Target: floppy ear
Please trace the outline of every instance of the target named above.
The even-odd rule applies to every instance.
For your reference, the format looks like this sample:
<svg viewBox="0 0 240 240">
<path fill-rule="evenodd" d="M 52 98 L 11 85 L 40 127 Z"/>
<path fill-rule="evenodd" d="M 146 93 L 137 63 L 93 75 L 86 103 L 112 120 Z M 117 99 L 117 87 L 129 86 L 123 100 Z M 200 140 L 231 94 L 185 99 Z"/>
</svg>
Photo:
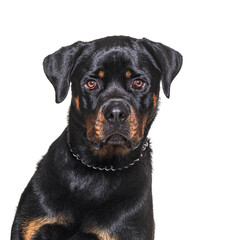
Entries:
<svg viewBox="0 0 240 240">
<path fill-rule="evenodd" d="M 67 47 L 63 47 L 57 51 L 50 55 L 45 58 L 43 62 L 43 66 L 45 74 L 52 84 L 55 90 L 56 96 L 56 101 L 57 103 L 61 103 L 66 97 L 67 96 L 70 85 L 70 79 L 72 70 L 76 59 L 79 55 L 84 44 L 83 42 L 77 42 Z"/>
<path fill-rule="evenodd" d="M 153 57 L 156 62 L 156 63 L 162 74 L 161 78 L 163 87 L 163 90 L 167 98 L 171 97 L 170 96 L 170 87 L 171 83 L 180 70 L 182 65 L 182 55 L 178 52 L 160 43 L 153 42 L 145 38 L 142 38 L 143 42 L 146 48 Z"/>
</svg>

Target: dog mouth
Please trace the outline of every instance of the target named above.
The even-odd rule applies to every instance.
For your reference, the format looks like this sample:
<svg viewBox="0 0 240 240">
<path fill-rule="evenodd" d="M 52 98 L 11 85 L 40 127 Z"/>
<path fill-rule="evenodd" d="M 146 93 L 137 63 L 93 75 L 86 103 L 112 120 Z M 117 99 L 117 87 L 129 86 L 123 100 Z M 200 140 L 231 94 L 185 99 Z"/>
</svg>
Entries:
<svg viewBox="0 0 240 240">
<path fill-rule="evenodd" d="M 125 137 L 121 135 L 116 133 L 117 134 L 113 134 L 106 139 L 106 144 L 113 145 L 128 145 L 128 141 L 129 142 Z"/>
<path fill-rule="evenodd" d="M 139 146 L 141 138 L 138 142 L 134 142 L 129 139 L 125 136 L 119 133 L 114 133 L 108 136 L 103 140 L 99 142 L 92 141 L 91 140 L 92 146 L 95 150 L 99 150 L 105 146 L 113 146 L 114 148 L 119 146 L 126 147 L 132 150 L 136 149 Z"/>
</svg>

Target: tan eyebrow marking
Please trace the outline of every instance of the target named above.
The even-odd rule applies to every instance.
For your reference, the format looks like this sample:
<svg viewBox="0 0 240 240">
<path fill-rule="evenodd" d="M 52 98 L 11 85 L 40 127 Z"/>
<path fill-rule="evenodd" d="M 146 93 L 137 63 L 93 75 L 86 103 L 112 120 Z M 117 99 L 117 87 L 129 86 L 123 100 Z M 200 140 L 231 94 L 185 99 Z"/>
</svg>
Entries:
<svg viewBox="0 0 240 240">
<path fill-rule="evenodd" d="M 126 71 L 125 77 L 126 76 L 128 78 L 130 78 L 132 74 L 130 70 Z"/>
<path fill-rule="evenodd" d="M 98 74 L 99 77 L 102 78 L 104 77 L 104 71 L 100 70 Z"/>
</svg>

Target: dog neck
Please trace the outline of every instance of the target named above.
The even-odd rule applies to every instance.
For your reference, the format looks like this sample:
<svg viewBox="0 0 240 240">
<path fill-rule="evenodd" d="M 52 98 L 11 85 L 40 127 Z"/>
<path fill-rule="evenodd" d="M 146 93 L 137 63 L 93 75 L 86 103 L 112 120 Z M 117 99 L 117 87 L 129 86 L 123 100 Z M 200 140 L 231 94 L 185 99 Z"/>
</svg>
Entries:
<svg viewBox="0 0 240 240">
<path fill-rule="evenodd" d="M 140 162 L 149 146 L 149 140 L 146 136 L 145 138 L 139 146 L 138 149 L 134 150 L 136 153 L 126 157 L 121 157 L 121 161 L 116 161 L 116 157 L 114 160 L 114 158 L 108 159 L 108 165 L 104 164 L 104 158 L 95 157 L 91 154 L 91 150 L 88 147 L 87 140 L 82 136 L 78 136 L 78 141 L 82 143 L 84 141 L 84 145 L 79 143 L 78 145 L 85 146 L 80 148 L 79 149 L 76 145 L 76 141 L 74 141 L 74 139 L 76 140 L 76 136 L 73 136 L 70 126 L 68 126 L 67 129 L 67 141 L 69 149 L 71 153 L 75 160 L 76 160 L 82 163 L 81 164 L 90 169 L 101 171 L 122 171 L 131 167 Z M 117 162 L 117 164 L 109 164 L 109 162 Z M 89 161 L 89 159 L 93 159 L 93 161 Z"/>
<path fill-rule="evenodd" d="M 134 159 L 132 162 L 127 165 L 125 165 L 121 167 L 114 167 L 113 165 L 107 166 L 98 166 L 85 163 L 83 159 L 79 154 L 75 153 L 70 144 L 70 142 L 68 139 L 68 143 L 69 149 L 71 152 L 74 158 L 79 161 L 85 166 L 91 169 L 102 171 L 121 171 L 125 169 L 127 169 L 134 165 L 141 160 L 146 149 L 148 148 L 149 144 L 149 139 L 146 138 L 143 145 L 142 144 L 141 152 L 139 158 Z"/>
</svg>

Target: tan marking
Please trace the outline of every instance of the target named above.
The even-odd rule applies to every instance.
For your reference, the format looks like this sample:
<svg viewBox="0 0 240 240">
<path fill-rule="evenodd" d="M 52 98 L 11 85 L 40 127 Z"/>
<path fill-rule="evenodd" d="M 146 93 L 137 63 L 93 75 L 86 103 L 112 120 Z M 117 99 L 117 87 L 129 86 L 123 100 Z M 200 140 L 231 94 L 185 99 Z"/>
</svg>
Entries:
<svg viewBox="0 0 240 240">
<path fill-rule="evenodd" d="M 115 150 L 115 155 L 119 155 L 123 156 L 127 154 L 132 150 L 126 146 L 118 146 Z"/>
<path fill-rule="evenodd" d="M 101 230 L 97 228 L 95 228 L 90 231 L 88 232 L 94 234 L 100 239 L 98 240 L 119 240 L 110 233 L 106 230 Z"/>
<path fill-rule="evenodd" d="M 148 113 L 147 112 L 144 116 L 143 114 L 142 125 L 142 136 L 144 136 L 145 128 L 147 121 L 148 117 Z"/>
<path fill-rule="evenodd" d="M 103 71 L 99 71 L 98 76 L 101 78 L 103 78 L 105 74 L 104 73 Z"/>
<path fill-rule="evenodd" d="M 125 75 L 127 78 L 130 78 L 132 74 L 130 70 L 128 70 Z"/>
<path fill-rule="evenodd" d="M 80 111 L 79 98 L 79 96 L 75 97 L 77 98 L 74 98 L 76 105 L 76 106 L 78 110 L 79 111 Z"/>
<path fill-rule="evenodd" d="M 139 137 L 138 130 L 138 123 L 135 112 L 134 111 L 131 107 L 130 110 L 130 114 L 126 121 L 129 123 L 130 129 L 130 139 L 136 138 L 137 142 Z"/>
<path fill-rule="evenodd" d="M 93 115 L 85 116 L 85 122 L 87 133 L 87 138 L 92 140 L 96 142 L 98 142 L 104 138 L 104 134 L 103 131 L 104 125 L 106 121 L 103 114 L 102 109 L 100 109 L 97 114 L 97 116 Z"/>
<path fill-rule="evenodd" d="M 87 138 L 89 138 L 89 139 L 93 137 L 94 133 L 93 133 L 94 131 L 95 117 L 91 115 L 89 116 L 85 116 L 85 122 L 87 133 Z"/>
<path fill-rule="evenodd" d="M 97 150 L 92 147 L 91 148 L 92 151 L 94 155 L 96 155 L 100 157 L 110 158 L 115 155 L 119 155 L 122 156 L 127 154 L 132 150 L 126 146 L 119 146 L 115 147 L 111 145 L 104 145 L 101 149 Z"/>
<path fill-rule="evenodd" d="M 25 221 L 23 224 L 23 231 L 22 229 L 23 239 L 26 240 L 30 240 L 41 227 L 47 224 L 52 224 L 67 225 L 68 223 L 68 222 L 63 216 L 59 215 L 59 216 L 51 218 L 49 217 L 36 218 L 32 220 L 28 221 Z"/>
<path fill-rule="evenodd" d="M 158 97 L 157 96 L 154 92 L 153 95 L 153 107 L 156 108 L 157 104 Z"/>
<path fill-rule="evenodd" d="M 103 134 L 103 130 L 105 118 L 103 114 L 102 108 L 101 108 L 98 113 L 97 116 L 96 122 L 95 125 L 95 132 L 97 136 L 95 136 L 99 139 L 102 139 L 104 137 Z"/>
<path fill-rule="evenodd" d="M 91 131 L 93 126 L 92 127 L 93 117 L 91 116 L 85 116 L 85 123 L 87 132 L 87 136 L 89 139 Z"/>
<path fill-rule="evenodd" d="M 91 145 L 91 149 L 94 155 L 96 155 L 100 157 L 106 157 L 110 158 L 112 155 L 113 150 L 113 146 L 109 145 L 105 145 L 100 149 L 98 150 L 94 149 Z"/>
</svg>

